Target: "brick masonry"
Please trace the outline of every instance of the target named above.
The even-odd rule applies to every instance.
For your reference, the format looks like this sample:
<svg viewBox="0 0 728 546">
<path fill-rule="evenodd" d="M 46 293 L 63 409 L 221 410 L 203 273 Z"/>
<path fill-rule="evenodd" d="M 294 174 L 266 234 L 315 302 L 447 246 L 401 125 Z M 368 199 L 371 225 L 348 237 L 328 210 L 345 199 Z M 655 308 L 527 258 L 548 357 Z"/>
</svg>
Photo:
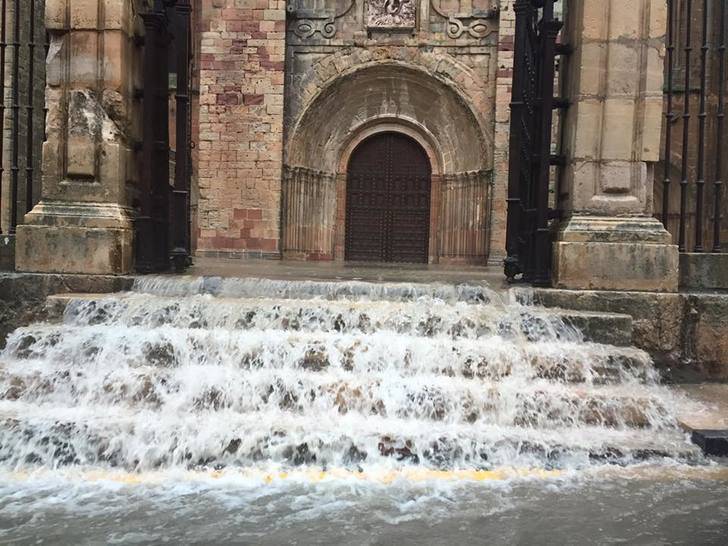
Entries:
<svg viewBox="0 0 728 546">
<path fill-rule="evenodd" d="M 496 83 L 494 145 L 493 155 L 494 177 L 493 211 L 490 229 L 490 248 L 489 263 L 500 263 L 505 256 L 506 224 L 506 204 L 508 180 L 508 173 L 510 125 L 510 105 L 512 90 L 513 60 L 513 51 L 515 36 L 515 13 L 513 9 L 514 0 L 500 0 L 498 49 L 497 60 L 498 65 Z"/>
<path fill-rule="evenodd" d="M 202 0 L 200 31 L 200 96 L 198 152 L 198 181 L 199 187 L 197 243 L 199 254 L 244 253 L 258 256 L 277 255 L 279 251 L 283 126 L 283 105 L 286 2 L 275 0 Z"/>
</svg>

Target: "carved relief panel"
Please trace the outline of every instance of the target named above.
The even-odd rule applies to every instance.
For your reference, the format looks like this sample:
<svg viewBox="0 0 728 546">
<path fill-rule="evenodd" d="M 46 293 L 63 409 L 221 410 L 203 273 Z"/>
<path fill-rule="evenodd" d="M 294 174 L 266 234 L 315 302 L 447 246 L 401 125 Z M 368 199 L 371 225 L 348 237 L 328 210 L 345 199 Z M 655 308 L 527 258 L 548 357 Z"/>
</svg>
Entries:
<svg viewBox="0 0 728 546">
<path fill-rule="evenodd" d="M 416 23 L 416 0 L 367 0 L 367 5 L 366 12 L 367 16 L 366 21 L 367 27 L 371 29 L 414 28 Z"/>
</svg>

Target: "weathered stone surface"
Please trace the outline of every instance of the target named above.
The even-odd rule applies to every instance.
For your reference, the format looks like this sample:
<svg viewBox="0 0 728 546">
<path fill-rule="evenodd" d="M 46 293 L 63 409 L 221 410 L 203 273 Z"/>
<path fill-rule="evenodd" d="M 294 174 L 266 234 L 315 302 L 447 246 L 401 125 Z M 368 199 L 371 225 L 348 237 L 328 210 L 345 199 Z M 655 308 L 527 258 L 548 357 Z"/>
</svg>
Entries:
<svg viewBox="0 0 728 546">
<path fill-rule="evenodd" d="M 43 145 L 43 176 L 40 202 L 25 217 L 17 229 L 16 268 L 21 271 L 111 274 L 124 274 L 132 270 L 133 234 L 128 197 L 128 185 L 133 179 L 130 143 L 134 138 L 131 133 L 133 48 L 131 42 L 132 3 L 113 0 L 46 0 L 48 27 L 52 31 L 48 56 L 46 139 Z"/>
<path fill-rule="evenodd" d="M 633 341 L 634 345 L 649 352 L 667 375 L 674 380 L 728 379 L 728 294 L 690 294 L 617 291 L 535 289 L 535 301 L 546 306 L 595 312 L 600 311 L 630 315 L 633 319 Z"/>
<path fill-rule="evenodd" d="M 559 310 L 557 316 L 583 333 L 585 341 L 620 346 L 630 346 L 633 342 L 633 320 L 630 315 L 614 313 Z"/>
<path fill-rule="evenodd" d="M 13 271 L 15 266 L 15 237 L 8 235 L 0 235 L 0 271 Z"/>
<path fill-rule="evenodd" d="M 678 248 L 671 244 L 670 234 L 655 219 L 643 217 L 601 217 L 574 215 L 561 227 L 554 245 L 554 286 L 559 288 L 598 290 L 636 290 L 660 292 L 675 292 L 678 287 Z"/>
<path fill-rule="evenodd" d="M 721 254 L 709 253 L 680 253 L 680 288 L 686 290 L 728 290 L 728 253 Z"/>
<path fill-rule="evenodd" d="M 199 192 L 197 246 L 201 253 L 208 255 L 224 255 L 235 252 L 237 256 L 274 257 L 280 256 L 280 210 L 283 138 L 283 109 L 286 13 L 286 3 L 278 0 L 201 0 L 199 131 L 197 153 Z"/>
<path fill-rule="evenodd" d="M 129 290 L 134 280 L 130 277 L 95 275 L 69 275 L 14 273 L 0 273 L 0 347 L 4 347 L 7 335 L 17 328 L 38 321 L 59 317 L 65 305 L 56 309 L 46 307 L 46 299 L 48 295 L 85 292 L 106 293 Z"/>
<path fill-rule="evenodd" d="M 17 271 L 92 274 L 123 274 L 131 271 L 133 262 L 133 230 L 129 213 L 117 205 L 93 204 L 65 205 L 61 203 L 40 202 L 26 217 L 26 224 L 18 227 L 17 236 L 16 267 Z"/>
</svg>

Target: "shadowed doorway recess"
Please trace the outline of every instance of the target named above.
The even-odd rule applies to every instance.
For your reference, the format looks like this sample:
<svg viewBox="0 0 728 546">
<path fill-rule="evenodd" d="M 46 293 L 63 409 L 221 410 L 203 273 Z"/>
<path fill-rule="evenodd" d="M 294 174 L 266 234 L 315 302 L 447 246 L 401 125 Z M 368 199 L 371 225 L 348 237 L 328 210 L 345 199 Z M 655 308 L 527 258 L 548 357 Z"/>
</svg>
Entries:
<svg viewBox="0 0 728 546">
<path fill-rule="evenodd" d="M 353 153 L 348 167 L 346 199 L 346 240 L 345 259 L 351 261 L 427 263 L 429 238 L 432 169 L 425 150 L 412 138 L 396 132 L 388 132 L 375 135 L 362 142 Z"/>
</svg>

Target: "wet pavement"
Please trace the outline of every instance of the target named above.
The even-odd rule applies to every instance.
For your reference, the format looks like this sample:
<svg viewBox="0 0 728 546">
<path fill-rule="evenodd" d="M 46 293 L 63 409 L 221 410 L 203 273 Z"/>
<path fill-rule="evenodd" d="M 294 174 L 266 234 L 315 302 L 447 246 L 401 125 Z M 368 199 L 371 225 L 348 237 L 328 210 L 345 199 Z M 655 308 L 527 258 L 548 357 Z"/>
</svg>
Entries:
<svg viewBox="0 0 728 546">
<path fill-rule="evenodd" d="M 693 430 L 728 430 L 728 383 L 698 383 L 676 385 L 675 389 L 695 401 L 702 403 L 704 407 L 701 411 L 679 416 L 680 422 L 686 427 Z"/>
</svg>

